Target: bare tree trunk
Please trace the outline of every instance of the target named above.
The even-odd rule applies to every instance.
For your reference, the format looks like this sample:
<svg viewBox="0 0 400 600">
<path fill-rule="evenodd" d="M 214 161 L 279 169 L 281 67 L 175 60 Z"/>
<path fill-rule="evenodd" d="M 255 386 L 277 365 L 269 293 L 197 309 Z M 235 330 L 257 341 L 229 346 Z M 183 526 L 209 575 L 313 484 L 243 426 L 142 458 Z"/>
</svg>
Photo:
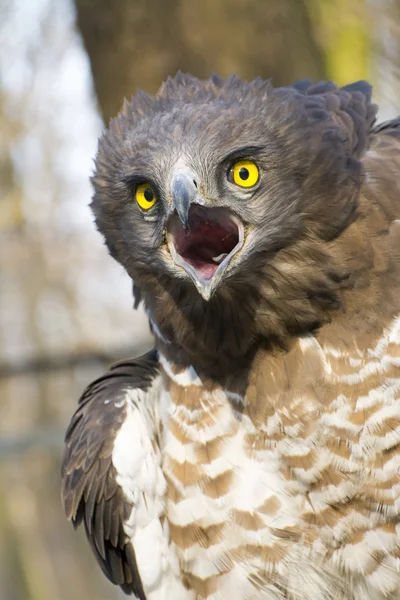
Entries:
<svg viewBox="0 0 400 600">
<path fill-rule="evenodd" d="M 213 71 L 225 77 L 235 72 L 249 80 L 258 76 L 272 77 L 275 85 L 285 84 L 302 77 L 320 78 L 324 75 L 323 57 L 314 37 L 305 0 L 118 0 L 76 0 L 77 22 L 90 58 L 98 100 L 106 122 L 118 112 L 124 97 L 130 98 L 138 87 L 154 93 L 164 78 L 180 69 L 203 78 L 208 78 Z"/>
</svg>

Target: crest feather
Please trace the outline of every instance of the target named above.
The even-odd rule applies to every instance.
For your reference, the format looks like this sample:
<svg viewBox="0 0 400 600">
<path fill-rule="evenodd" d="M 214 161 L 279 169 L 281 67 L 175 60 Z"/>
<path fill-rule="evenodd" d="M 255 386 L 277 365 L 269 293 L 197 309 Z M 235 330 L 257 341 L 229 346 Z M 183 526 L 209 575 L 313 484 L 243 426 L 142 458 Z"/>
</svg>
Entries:
<svg viewBox="0 0 400 600">
<path fill-rule="evenodd" d="M 148 113 L 170 107 L 172 103 L 182 102 L 187 103 L 200 104 L 217 99 L 241 99 L 254 95 L 265 97 L 271 92 L 273 88 L 270 80 L 264 80 L 260 77 L 251 82 L 245 81 L 235 74 L 225 79 L 213 73 L 208 80 L 201 80 L 189 74 L 178 71 L 174 77 L 169 76 L 161 85 L 155 96 L 151 96 L 139 90 L 129 103 L 123 106 L 121 114 L 132 119 L 136 117 L 140 117 Z"/>
</svg>

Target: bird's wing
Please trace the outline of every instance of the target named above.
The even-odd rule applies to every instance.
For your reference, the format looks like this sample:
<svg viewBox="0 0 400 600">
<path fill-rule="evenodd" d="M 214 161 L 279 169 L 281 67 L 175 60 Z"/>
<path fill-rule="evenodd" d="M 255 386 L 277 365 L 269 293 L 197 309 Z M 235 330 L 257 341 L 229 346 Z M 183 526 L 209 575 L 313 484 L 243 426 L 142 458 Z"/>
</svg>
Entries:
<svg viewBox="0 0 400 600">
<path fill-rule="evenodd" d="M 369 138 L 370 144 L 369 149 L 366 153 L 363 160 L 367 175 L 364 190 L 368 198 L 380 207 L 389 223 L 391 223 L 392 236 L 397 235 L 392 251 L 398 253 L 398 235 L 400 212 L 400 117 L 397 118 L 372 127 Z"/>
<path fill-rule="evenodd" d="M 168 540 L 163 525 L 165 483 L 160 464 L 160 453 L 157 440 L 157 406 L 155 402 L 160 388 L 160 377 L 156 351 L 137 359 L 119 363 L 89 386 L 83 394 L 66 434 L 62 471 L 62 496 L 66 514 L 76 527 L 83 522 L 90 545 L 105 575 L 115 584 L 120 585 L 125 593 L 134 595 L 141 600 L 151 597 L 147 590 L 165 586 L 167 577 L 165 555 L 168 550 Z"/>
<path fill-rule="evenodd" d="M 380 133 L 393 136 L 393 137 L 400 138 L 400 115 L 397 118 L 380 123 L 376 125 L 372 128 L 372 134 Z"/>
</svg>

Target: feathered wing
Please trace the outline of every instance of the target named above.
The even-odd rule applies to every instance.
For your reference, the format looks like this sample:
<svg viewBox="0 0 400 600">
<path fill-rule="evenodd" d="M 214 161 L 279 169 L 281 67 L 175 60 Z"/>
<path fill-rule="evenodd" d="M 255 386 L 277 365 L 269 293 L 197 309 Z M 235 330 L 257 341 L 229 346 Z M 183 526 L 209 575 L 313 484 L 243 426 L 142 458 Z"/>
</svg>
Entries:
<svg viewBox="0 0 400 600">
<path fill-rule="evenodd" d="M 376 134 L 377 133 L 381 133 L 395 137 L 400 139 L 400 115 L 394 119 L 383 122 L 376 125 L 372 128 L 372 133 Z"/>
<path fill-rule="evenodd" d="M 370 132 L 370 144 L 369 149 L 366 153 L 363 160 L 367 175 L 364 193 L 372 205 L 377 204 L 390 225 L 392 237 L 396 237 L 396 241 L 392 246 L 391 252 L 398 256 L 398 230 L 400 226 L 400 179 L 399 175 L 400 169 L 400 117 L 373 126 Z"/>
<path fill-rule="evenodd" d="M 169 597 L 168 592 L 178 584 L 173 568 L 173 554 L 169 547 L 169 536 L 164 523 L 165 480 L 161 470 L 157 430 L 157 412 L 160 378 L 156 351 L 137 359 L 118 363 L 107 373 L 88 386 L 81 398 L 66 434 L 62 471 L 62 497 L 66 514 L 77 528 L 83 522 L 90 545 L 101 568 L 111 582 L 120 586 L 125 593 L 132 594 L 140 600 Z"/>
</svg>

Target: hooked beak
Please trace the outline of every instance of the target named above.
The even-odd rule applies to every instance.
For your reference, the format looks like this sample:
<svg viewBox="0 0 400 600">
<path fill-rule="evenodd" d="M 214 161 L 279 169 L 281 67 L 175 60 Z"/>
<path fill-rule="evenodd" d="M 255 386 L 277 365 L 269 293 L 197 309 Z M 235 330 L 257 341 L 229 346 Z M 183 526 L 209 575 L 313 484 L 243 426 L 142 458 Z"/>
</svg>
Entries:
<svg viewBox="0 0 400 600">
<path fill-rule="evenodd" d="M 198 291 L 204 299 L 208 301 L 220 282 L 234 255 L 243 247 L 244 239 L 244 225 L 228 208 L 205 206 L 206 202 L 199 192 L 195 178 L 192 172 L 187 169 L 176 172 L 171 182 L 172 205 L 167 224 L 167 240 L 170 253 L 176 265 L 182 267 L 192 280 Z"/>
<path fill-rule="evenodd" d="M 171 184 L 172 210 L 176 210 L 185 231 L 188 229 L 188 216 L 191 203 L 199 196 L 196 180 L 191 171 L 184 169 L 186 170 L 181 170 L 175 173 L 172 179 Z"/>
</svg>

